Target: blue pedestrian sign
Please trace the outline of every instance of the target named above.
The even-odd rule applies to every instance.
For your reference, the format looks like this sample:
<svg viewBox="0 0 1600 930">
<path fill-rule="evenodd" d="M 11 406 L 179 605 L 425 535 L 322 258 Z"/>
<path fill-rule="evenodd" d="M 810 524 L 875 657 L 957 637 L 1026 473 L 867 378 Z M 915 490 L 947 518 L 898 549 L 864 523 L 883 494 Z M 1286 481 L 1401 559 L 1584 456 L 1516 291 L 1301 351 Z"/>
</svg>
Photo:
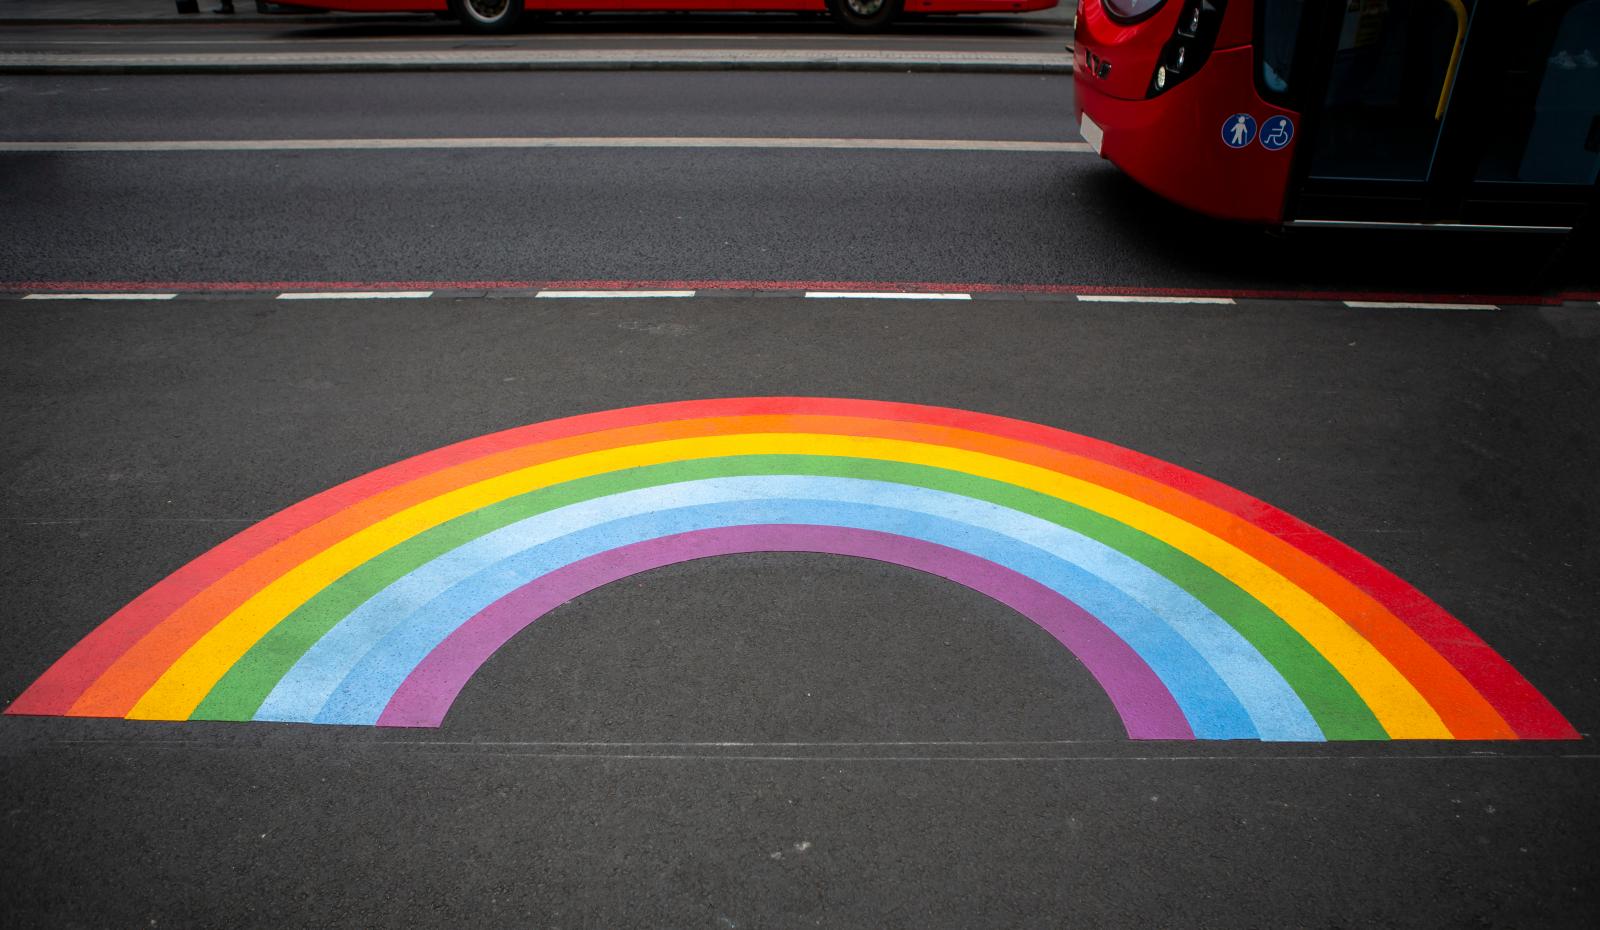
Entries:
<svg viewBox="0 0 1600 930">
<path fill-rule="evenodd" d="M 1278 115 L 1269 118 L 1262 126 L 1259 139 L 1262 147 L 1270 151 L 1279 151 L 1288 145 L 1294 136 L 1294 127 L 1292 121 L 1286 116 Z"/>
<path fill-rule="evenodd" d="M 1244 148 L 1255 138 L 1257 126 L 1255 119 L 1247 113 L 1237 113 L 1227 118 L 1222 127 L 1222 138 L 1225 144 L 1234 149 Z"/>
</svg>

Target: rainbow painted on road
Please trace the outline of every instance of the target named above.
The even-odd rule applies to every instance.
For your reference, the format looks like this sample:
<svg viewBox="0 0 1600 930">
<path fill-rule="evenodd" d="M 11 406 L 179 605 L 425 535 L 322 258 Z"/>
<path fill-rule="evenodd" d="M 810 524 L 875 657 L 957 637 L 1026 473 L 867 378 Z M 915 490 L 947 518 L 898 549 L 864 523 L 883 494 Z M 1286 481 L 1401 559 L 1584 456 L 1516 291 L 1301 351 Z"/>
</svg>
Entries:
<svg viewBox="0 0 1600 930">
<path fill-rule="evenodd" d="M 930 572 L 987 594 L 1035 622 L 1075 655 L 1103 687 L 1131 737 L 1142 739 L 1380 740 L 1385 739 L 1576 739 L 1573 727 L 1507 662 L 1438 605 L 1361 554 L 1269 505 L 1193 472 L 1099 440 L 1023 421 L 946 408 L 846 399 L 778 397 L 689 401 L 607 411 L 507 430 L 429 452 L 346 482 L 256 524 L 175 572 L 87 635 L 10 706 L 6 713 L 167 720 L 252 720 L 388 726 L 439 726 L 467 679 L 508 639 L 558 605 L 602 585 L 652 568 L 731 552 L 806 551 L 865 557 Z"/>
</svg>

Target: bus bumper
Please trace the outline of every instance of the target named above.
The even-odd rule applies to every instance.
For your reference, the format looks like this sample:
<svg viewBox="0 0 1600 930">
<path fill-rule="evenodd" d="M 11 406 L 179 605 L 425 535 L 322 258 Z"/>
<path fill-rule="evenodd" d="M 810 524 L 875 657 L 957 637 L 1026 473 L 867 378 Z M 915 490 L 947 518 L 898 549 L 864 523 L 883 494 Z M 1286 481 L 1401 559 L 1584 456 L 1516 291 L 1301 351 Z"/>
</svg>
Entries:
<svg viewBox="0 0 1600 930">
<path fill-rule="evenodd" d="M 1284 115 L 1297 124 L 1297 115 L 1264 102 L 1254 91 L 1251 47 L 1215 51 L 1197 73 L 1165 93 L 1149 99 L 1123 99 L 1103 93 L 1082 61 L 1086 48 L 1077 49 L 1075 117 L 1088 142 L 1108 160 L 1149 190 L 1188 209 L 1218 218 L 1276 225 L 1282 221 L 1296 142 L 1274 152 L 1255 140 L 1237 149 L 1224 143 L 1224 128 L 1235 115 L 1247 112 L 1260 127 L 1272 116 Z"/>
</svg>

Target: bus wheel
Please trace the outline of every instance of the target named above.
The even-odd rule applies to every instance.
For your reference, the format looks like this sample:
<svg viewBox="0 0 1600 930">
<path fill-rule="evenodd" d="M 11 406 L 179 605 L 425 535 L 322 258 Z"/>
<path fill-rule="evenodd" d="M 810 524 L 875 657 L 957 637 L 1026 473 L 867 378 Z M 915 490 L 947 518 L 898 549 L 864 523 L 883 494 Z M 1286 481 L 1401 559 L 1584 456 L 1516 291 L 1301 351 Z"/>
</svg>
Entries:
<svg viewBox="0 0 1600 930">
<path fill-rule="evenodd" d="M 465 29 L 470 32 L 485 34 L 496 34 L 509 32 L 515 28 L 523 13 L 524 0 L 451 0 L 450 8 Z"/>
<path fill-rule="evenodd" d="M 855 32 L 875 32 L 884 30 L 900 13 L 901 0 L 828 0 L 828 7 L 834 19 L 845 29 Z"/>
</svg>

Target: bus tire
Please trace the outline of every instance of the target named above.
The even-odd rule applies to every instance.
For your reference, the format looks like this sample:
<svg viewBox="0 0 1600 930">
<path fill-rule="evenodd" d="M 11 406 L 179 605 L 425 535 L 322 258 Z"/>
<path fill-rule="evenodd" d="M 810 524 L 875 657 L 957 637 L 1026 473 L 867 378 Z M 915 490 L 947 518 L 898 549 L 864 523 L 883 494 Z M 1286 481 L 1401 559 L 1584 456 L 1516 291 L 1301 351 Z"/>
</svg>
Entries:
<svg viewBox="0 0 1600 930">
<path fill-rule="evenodd" d="M 450 9 L 466 31 L 481 34 L 501 34 L 515 29 L 524 12 L 524 0 L 450 0 Z"/>
<path fill-rule="evenodd" d="M 901 11 L 902 0 L 828 0 L 829 12 L 837 23 L 848 31 L 862 33 L 883 31 L 894 21 Z"/>
</svg>

